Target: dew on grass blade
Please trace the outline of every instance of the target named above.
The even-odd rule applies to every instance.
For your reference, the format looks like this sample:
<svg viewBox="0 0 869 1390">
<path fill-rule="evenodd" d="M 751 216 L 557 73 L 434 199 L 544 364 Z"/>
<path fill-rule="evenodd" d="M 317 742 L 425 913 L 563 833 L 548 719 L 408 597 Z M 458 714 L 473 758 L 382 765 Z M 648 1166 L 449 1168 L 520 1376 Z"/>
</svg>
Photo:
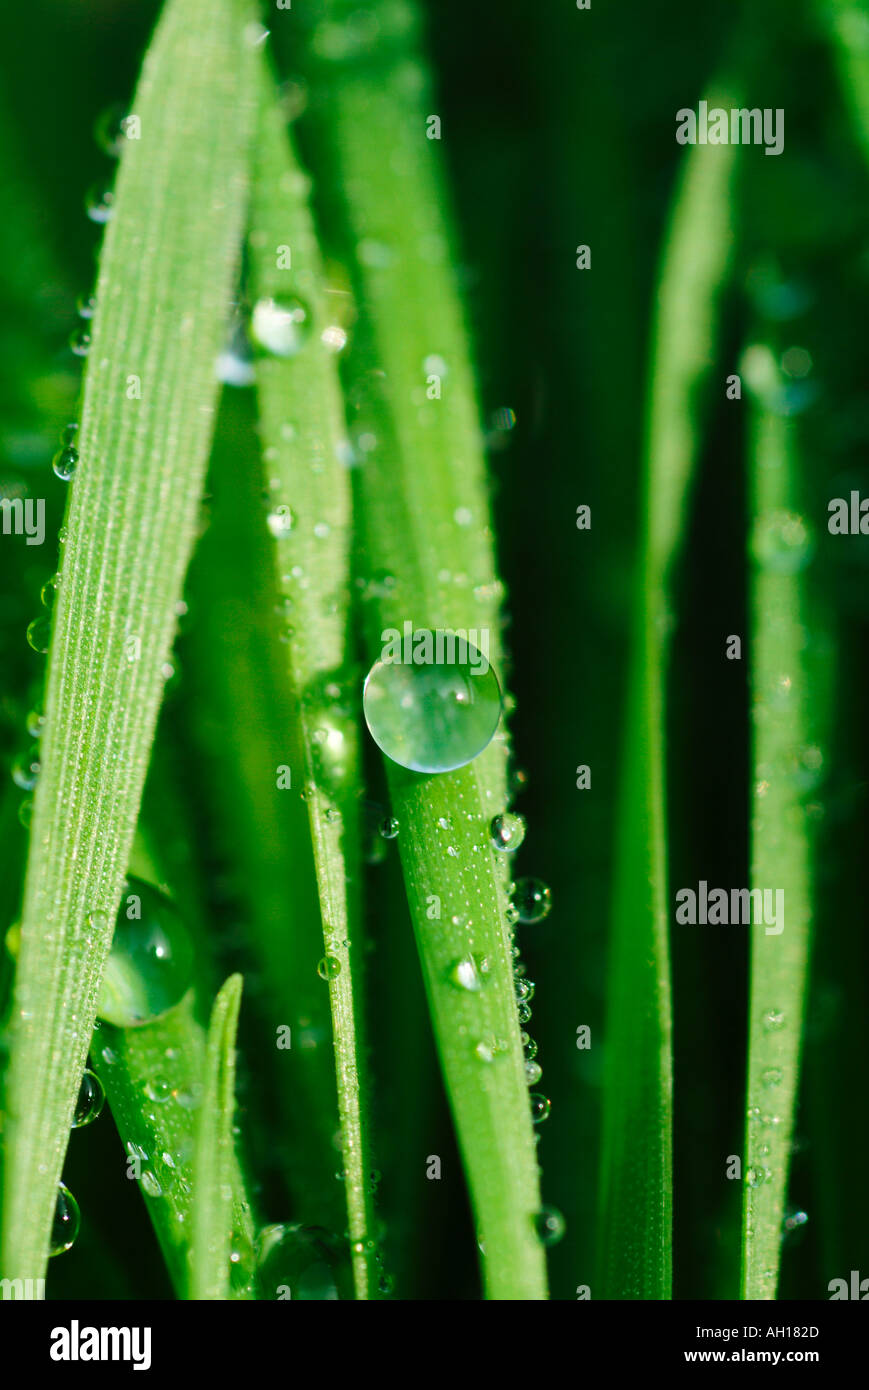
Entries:
<svg viewBox="0 0 869 1390">
<path fill-rule="evenodd" d="M 318 964 L 317 968 L 317 972 L 320 977 L 325 980 L 331 980 L 335 978 L 340 974 L 341 968 L 341 963 L 339 959 L 330 955 L 322 958 Z"/>
<path fill-rule="evenodd" d="M 83 1074 L 73 1116 L 72 1128 L 76 1129 L 85 1127 L 97 1119 L 102 1110 L 105 1098 L 105 1093 L 99 1077 L 92 1071 L 86 1070 Z"/>
<path fill-rule="evenodd" d="M 73 353 L 77 356 L 86 356 L 90 350 L 91 342 L 91 335 L 88 329 L 84 327 L 79 327 L 72 332 L 69 341 L 69 345 Z"/>
<path fill-rule="evenodd" d="M 420 773 L 445 773 L 468 764 L 488 746 L 495 734 L 501 715 L 501 691 L 493 667 L 474 645 L 444 633 L 418 630 L 404 640 L 404 648 L 413 653 L 413 660 L 377 660 L 371 668 L 364 684 L 363 707 L 367 725 L 375 742 L 393 762 Z"/>
<path fill-rule="evenodd" d="M 459 989 L 470 992 L 477 992 L 481 990 L 486 982 L 489 967 L 487 961 L 479 959 L 471 954 L 457 961 L 449 968 L 449 981 Z"/>
<path fill-rule="evenodd" d="M 78 452 L 74 447 L 68 446 L 63 448 L 55 454 L 52 464 L 53 470 L 56 476 L 63 481 L 69 481 L 75 473 L 79 458 Z"/>
<path fill-rule="evenodd" d="M 12 771 L 12 778 L 16 786 L 25 791 L 32 791 L 36 785 L 41 768 L 40 753 L 38 745 L 32 745 L 26 752 L 18 757 L 13 764 Z"/>
<path fill-rule="evenodd" d="M 114 201 L 114 193 L 112 188 L 97 185 L 93 187 L 89 192 L 86 199 L 86 211 L 89 219 L 99 224 L 103 224 L 109 221 L 113 213 Z"/>
<path fill-rule="evenodd" d="M 77 314 L 84 319 L 91 319 L 96 311 L 97 303 L 96 296 L 93 294 L 79 296 L 76 306 Z M 75 432 L 75 426 L 72 431 Z"/>
<path fill-rule="evenodd" d="M 274 1224 L 261 1229 L 256 1243 L 257 1281 L 265 1300 L 338 1301 L 342 1293 L 348 1292 L 349 1262 L 347 1244 L 323 1228 L 298 1224 Z"/>
<path fill-rule="evenodd" d="M 59 1182 L 49 1250 L 50 1256 L 57 1256 L 69 1250 L 76 1240 L 80 1227 L 80 1213 L 77 1201 L 65 1184 Z"/>
<path fill-rule="evenodd" d="M 379 830 L 380 835 L 387 840 L 395 839 L 399 833 L 399 822 L 396 817 L 388 816 L 382 821 Z"/>
<path fill-rule="evenodd" d="M 33 620 L 29 625 L 26 632 L 27 640 L 32 649 L 38 653 L 44 655 L 48 653 L 51 628 L 50 617 L 42 616 Z"/>
<path fill-rule="evenodd" d="M 120 1027 L 132 1027 L 158 1018 L 179 1002 L 189 986 L 192 972 L 193 952 L 191 941 L 178 911 L 169 899 L 149 884 L 130 876 L 121 902 L 97 1011 L 103 1019 Z"/>
<path fill-rule="evenodd" d="M 511 903 L 517 915 L 516 920 L 523 924 L 536 924 L 543 920 L 551 911 L 551 892 L 547 885 L 535 878 L 528 877 L 517 880 L 511 892 Z"/>
<path fill-rule="evenodd" d="M 289 297 L 285 299 L 263 298 L 254 305 L 251 321 L 251 332 L 254 339 L 267 352 L 280 357 L 292 357 L 299 353 L 310 335 L 311 325 L 310 311 L 298 298 Z"/>
<path fill-rule="evenodd" d="M 548 1246 L 554 1245 L 563 1238 L 566 1230 L 566 1224 L 562 1213 L 553 1206 L 544 1206 L 534 1215 L 534 1226 L 538 1237 L 543 1245 Z"/>
<path fill-rule="evenodd" d="M 534 1124 L 539 1124 L 545 1121 L 549 1117 L 551 1110 L 551 1101 L 541 1093 L 531 1093 L 529 1098 L 531 1103 L 531 1110 L 532 1120 Z"/>
<path fill-rule="evenodd" d="M 490 834 L 494 848 L 502 852 L 512 852 L 518 849 L 524 840 L 526 825 L 523 817 L 514 813 L 506 812 L 493 818 L 490 827 Z"/>
</svg>

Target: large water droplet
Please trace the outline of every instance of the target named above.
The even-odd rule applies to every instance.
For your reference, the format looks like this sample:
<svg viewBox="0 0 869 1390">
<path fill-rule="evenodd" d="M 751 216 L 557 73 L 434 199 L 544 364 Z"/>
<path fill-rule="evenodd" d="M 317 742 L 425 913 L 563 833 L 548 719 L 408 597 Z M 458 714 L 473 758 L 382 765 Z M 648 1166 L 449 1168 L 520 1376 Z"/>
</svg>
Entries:
<svg viewBox="0 0 869 1390">
<path fill-rule="evenodd" d="M 546 1120 L 549 1116 L 551 1111 L 551 1101 L 541 1093 L 530 1093 L 532 1123 L 539 1124 Z"/>
<path fill-rule="evenodd" d="M 130 1027 L 149 1022 L 165 1013 L 179 1002 L 190 984 L 193 961 L 192 945 L 182 920 L 173 903 L 151 885 L 130 876 L 121 903 L 100 996 L 98 1011 L 100 1017 L 120 1027 Z"/>
<path fill-rule="evenodd" d="M 463 660 L 421 660 L 438 650 L 437 643 L 439 635 L 443 651 L 447 650 L 442 634 L 420 631 L 413 634 L 413 661 L 376 661 L 367 676 L 363 694 L 363 709 L 370 733 L 383 752 L 395 762 L 415 772 L 436 773 L 450 771 L 468 763 L 487 747 L 496 732 L 501 712 L 501 692 L 493 667 L 473 645 L 456 643 L 456 654 L 467 658 Z"/>
<path fill-rule="evenodd" d="M 69 446 L 63 448 L 55 454 L 52 464 L 55 475 L 63 481 L 69 481 L 75 473 L 79 458 L 78 451 L 73 447 Z"/>
<path fill-rule="evenodd" d="M 469 992 L 476 992 L 482 989 L 486 982 L 489 970 L 489 964 L 485 959 L 481 960 L 474 956 L 469 954 L 453 964 L 449 971 L 449 979 L 456 987 Z"/>
<path fill-rule="evenodd" d="M 254 306 L 251 322 L 251 333 L 256 342 L 268 352 L 281 357 L 295 356 L 302 348 L 310 335 L 311 325 L 310 311 L 298 298 L 289 297 L 280 299 L 268 298 L 259 300 Z"/>
<path fill-rule="evenodd" d="M 55 1256 L 63 1253 L 72 1247 L 80 1229 L 80 1211 L 76 1200 L 71 1192 L 63 1183 L 59 1183 L 50 1241 L 50 1255 Z"/>
<path fill-rule="evenodd" d="M 73 1116 L 72 1128 L 82 1128 L 92 1123 L 100 1115 L 105 1099 L 105 1094 L 103 1086 L 98 1076 L 90 1070 L 86 1070 L 83 1074 Z"/>
<path fill-rule="evenodd" d="M 341 961 L 336 957 L 330 955 L 322 958 L 318 964 L 317 968 L 317 972 L 320 977 L 325 980 L 331 980 L 337 977 L 341 971 Z"/>
<path fill-rule="evenodd" d="M 321 1301 L 336 1301 L 350 1293 L 350 1263 L 347 1244 L 323 1228 L 298 1224 L 275 1224 L 261 1229 L 257 1242 L 257 1279 L 264 1298 L 268 1300 Z"/>
</svg>

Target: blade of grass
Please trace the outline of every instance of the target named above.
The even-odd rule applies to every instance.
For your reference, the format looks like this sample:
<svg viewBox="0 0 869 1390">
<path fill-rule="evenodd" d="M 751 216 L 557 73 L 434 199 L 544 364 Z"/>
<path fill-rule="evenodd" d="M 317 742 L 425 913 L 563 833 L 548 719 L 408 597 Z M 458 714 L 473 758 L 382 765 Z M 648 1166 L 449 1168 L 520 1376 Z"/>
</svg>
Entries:
<svg viewBox="0 0 869 1390">
<path fill-rule="evenodd" d="M 751 854 L 751 888 L 785 895 L 773 930 L 756 914 L 752 929 L 746 1136 L 744 1154 L 742 1298 L 772 1300 L 776 1295 L 808 980 L 808 964 L 812 915 L 812 824 L 806 808 L 806 785 L 823 754 L 812 740 L 813 726 L 822 716 L 822 688 L 811 678 L 810 640 L 816 635 L 807 624 L 807 587 L 804 572 L 813 543 L 807 523 L 799 512 L 799 462 L 795 423 L 780 412 L 783 383 L 769 346 L 748 349 L 742 373 L 752 393 L 749 469 L 753 561 L 750 604 L 752 619 L 751 664 L 753 743 Z"/>
<path fill-rule="evenodd" d="M 729 200 L 735 150 L 730 146 L 694 146 L 686 159 L 666 237 L 657 298 L 643 471 L 643 554 L 639 571 L 618 826 L 617 883 L 609 972 L 605 1071 L 598 1297 L 666 1300 L 671 1295 L 672 1197 L 672 1078 L 665 756 L 666 671 L 673 612 L 672 586 L 686 522 L 691 485 L 701 446 L 700 394 L 713 364 L 717 298 L 725 276 L 732 239 Z M 731 92 L 710 95 L 717 105 L 734 105 Z"/>
<path fill-rule="evenodd" d="M 350 616 L 351 489 L 346 464 L 346 426 L 336 362 L 322 335 L 331 324 L 317 242 L 306 198 L 307 182 L 291 149 L 270 71 L 264 60 L 260 72 L 261 104 L 251 212 L 250 275 L 256 305 L 287 306 L 293 296 L 306 314 L 304 346 L 292 357 L 263 353 L 256 359 L 256 378 L 277 582 L 291 626 L 286 645 L 288 676 L 298 705 L 304 754 L 306 803 L 310 824 L 323 924 L 324 960 L 329 961 L 328 981 L 349 1234 L 357 1299 L 372 1293 L 372 1212 L 362 1020 L 354 983 L 361 971 L 359 814 L 357 789 L 360 772 L 358 721 L 349 711 L 347 638 Z M 289 268 L 280 248 L 289 246 L 292 264 Z"/>
<path fill-rule="evenodd" d="M 130 1161 L 130 1174 L 137 1179 L 178 1298 L 188 1297 L 194 1220 L 194 1118 L 206 1101 L 203 1091 L 207 1034 L 196 1016 L 192 991 L 175 1008 L 156 1022 L 123 1031 L 101 1021 L 93 1038 L 91 1063 L 103 1084 L 112 1115 Z M 238 1163 L 233 1159 L 227 1183 L 231 1190 L 232 1225 L 242 1278 L 232 1282 L 232 1297 L 251 1298 L 254 1228 L 250 1203 Z"/>
<path fill-rule="evenodd" d="M 361 316 L 352 368 L 356 371 L 357 431 L 364 453 L 358 484 L 369 658 L 379 654 L 381 632 L 411 619 L 415 627 L 486 630 L 495 669 L 500 665 L 498 600 L 478 414 L 464 323 L 453 277 L 437 143 L 426 139 L 428 80 L 414 44 L 417 15 L 413 6 L 374 5 L 376 21 L 361 45 L 340 51 L 345 5 L 333 4 L 311 43 L 324 65 L 311 79 L 332 172 L 331 189 L 347 192 L 341 212 L 356 259 L 353 270 Z M 488 831 L 492 817 L 506 808 L 506 738 L 503 733 L 471 765 L 439 776 L 415 776 L 390 763 L 387 767 L 407 893 L 437 1041 L 478 1229 L 486 1294 L 491 1299 L 545 1299 L 545 1256 L 534 1225 L 540 1206 L 537 1162 L 513 981 L 504 867 L 497 860 Z M 489 961 L 488 984 L 476 994 L 458 989 L 450 977 L 470 951 Z M 426 398 L 427 375 L 442 375 L 441 398 Z M 498 1055 L 484 1061 L 490 1039 Z M 430 915 L 437 900 L 441 917 Z"/>
<path fill-rule="evenodd" d="M 191 549 L 216 400 L 214 365 L 221 342 L 243 219 L 246 151 L 253 114 L 252 51 L 241 41 L 241 17 L 230 0 L 170 0 L 148 53 L 133 105 L 141 123 L 142 140 L 127 142 L 100 264 L 91 356 L 86 376 L 79 444 L 82 461 L 72 489 L 49 667 L 41 779 L 36 792 L 16 988 L 13 1051 L 9 1074 L 3 1265 L 13 1277 L 41 1277 L 47 1255 L 57 1187 L 136 819 L 175 621 L 175 609 Z M 142 395 L 127 396 L 131 375 L 137 376 Z M 129 660 L 128 637 L 138 639 L 137 660 Z"/>
<path fill-rule="evenodd" d="M 865 156 L 869 159 L 869 19 L 864 0 L 821 0 L 818 8 L 821 21 L 830 30 L 842 89 L 856 126 L 856 132 Z"/>
<path fill-rule="evenodd" d="M 224 983 L 214 1002 L 206 1042 L 204 1085 L 199 1109 L 193 1160 L 193 1236 L 190 1281 L 191 1298 L 202 1300 L 227 1300 L 230 1290 L 230 1262 L 233 1221 L 233 1190 L 231 1180 L 235 1163 L 233 1128 L 235 1101 L 235 1044 L 243 981 L 240 975 L 233 975 Z"/>
</svg>

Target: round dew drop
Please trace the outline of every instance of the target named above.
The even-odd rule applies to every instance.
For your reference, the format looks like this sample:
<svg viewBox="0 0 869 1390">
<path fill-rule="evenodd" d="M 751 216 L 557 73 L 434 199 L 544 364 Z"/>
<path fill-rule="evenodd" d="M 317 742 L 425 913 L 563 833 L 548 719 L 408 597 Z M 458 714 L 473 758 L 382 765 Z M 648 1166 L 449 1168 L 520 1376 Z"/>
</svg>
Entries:
<svg viewBox="0 0 869 1390">
<path fill-rule="evenodd" d="M 400 828 L 398 819 L 389 815 L 380 823 L 379 832 L 383 839 L 390 840 L 397 838 Z"/>
<path fill-rule="evenodd" d="M 517 915 L 516 920 L 524 924 L 535 924 L 543 920 L 551 910 L 551 892 L 547 885 L 535 878 L 524 878 L 517 881 L 511 893 L 512 905 Z"/>
<path fill-rule="evenodd" d="M 311 324 L 309 311 L 301 301 L 295 298 L 277 299 L 267 298 L 257 301 L 253 310 L 251 322 L 251 332 L 255 341 L 268 352 L 280 357 L 292 357 L 299 353 L 310 335 Z"/>
<path fill-rule="evenodd" d="M 74 1196 L 63 1183 L 59 1183 L 50 1241 L 50 1255 L 54 1256 L 64 1253 L 72 1247 L 80 1229 L 80 1211 Z"/>
<path fill-rule="evenodd" d="M 15 784 L 22 790 L 31 791 L 35 788 L 41 768 L 40 753 L 38 746 L 34 744 L 26 753 L 17 758 L 12 767 L 12 777 Z"/>
<path fill-rule="evenodd" d="M 55 454 L 52 465 L 55 475 L 63 481 L 69 481 L 75 473 L 79 457 L 78 450 L 68 445 Z"/>
<path fill-rule="evenodd" d="M 423 773 L 442 773 L 467 765 L 487 747 L 496 732 L 501 714 L 501 691 L 492 665 L 471 644 L 467 644 L 466 660 L 420 663 L 377 660 L 366 677 L 363 694 L 363 708 L 367 726 L 375 742 L 391 760 L 413 771 Z M 437 650 L 437 635 L 429 632 L 430 650 Z M 414 652 L 418 655 L 420 632 L 414 634 Z"/>
<path fill-rule="evenodd" d="M 541 1093 L 531 1093 L 529 1098 L 531 1103 L 532 1123 L 539 1124 L 545 1121 L 549 1117 L 551 1110 L 551 1101 Z"/>
<path fill-rule="evenodd" d="M 534 1225 L 538 1238 L 544 1246 L 550 1246 L 555 1244 L 563 1238 L 566 1229 L 566 1225 L 563 1215 L 555 1208 L 551 1206 L 545 1206 L 534 1216 Z"/>
<path fill-rule="evenodd" d="M 171 901 L 152 886 L 130 876 L 121 903 L 99 1001 L 98 1012 L 101 1018 L 120 1027 L 131 1027 L 147 1023 L 163 1015 L 180 1001 L 190 984 L 193 962 L 193 948 L 182 919 Z"/>
<path fill-rule="evenodd" d="M 525 821 L 522 816 L 508 812 L 495 816 L 490 825 L 490 834 L 494 848 L 502 852 L 512 852 L 518 849 L 524 840 L 526 827 Z"/>
<path fill-rule="evenodd" d="M 340 960 L 333 956 L 324 956 L 317 965 L 317 972 L 320 977 L 325 980 L 331 980 L 335 978 L 340 974 L 341 968 L 341 964 Z"/>
<path fill-rule="evenodd" d="M 42 616 L 33 620 L 29 625 L 26 632 L 27 640 L 32 649 L 38 653 L 44 655 L 48 653 L 51 628 L 50 617 Z"/>
<path fill-rule="evenodd" d="M 83 1074 L 73 1116 L 72 1128 L 76 1129 L 85 1127 L 97 1119 L 103 1107 L 105 1099 L 105 1094 L 103 1086 L 98 1076 L 90 1070 L 86 1070 Z"/>
</svg>

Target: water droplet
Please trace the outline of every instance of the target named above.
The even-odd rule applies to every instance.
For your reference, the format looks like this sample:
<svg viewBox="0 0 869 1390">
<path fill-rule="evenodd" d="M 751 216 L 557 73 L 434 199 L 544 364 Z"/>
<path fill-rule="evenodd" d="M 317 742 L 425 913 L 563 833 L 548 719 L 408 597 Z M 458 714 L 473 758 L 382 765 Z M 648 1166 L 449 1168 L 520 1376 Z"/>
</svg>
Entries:
<svg viewBox="0 0 869 1390">
<path fill-rule="evenodd" d="M 808 1216 L 806 1212 L 802 1210 L 791 1210 L 785 1216 L 783 1223 L 783 1232 L 789 1233 L 797 1230 L 808 1222 Z"/>
<path fill-rule="evenodd" d="M 526 1058 L 532 1060 L 536 1057 L 538 1050 L 538 1043 L 526 1033 L 521 1033 L 521 1039 Z"/>
<path fill-rule="evenodd" d="M 72 332 L 69 341 L 69 345 L 73 353 L 77 356 L 83 357 L 87 355 L 90 349 L 91 343 L 91 335 L 88 329 L 84 327 L 79 327 Z"/>
<path fill-rule="evenodd" d="M 449 969 L 449 979 L 456 987 L 469 992 L 476 992 L 482 989 L 486 982 L 489 971 L 489 965 L 488 961 L 469 954 L 454 963 Z"/>
<path fill-rule="evenodd" d="M 171 900 L 147 883 L 130 876 L 121 902 L 97 1011 L 103 1019 L 120 1027 L 130 1027 L 149 1022 L 165 1013 L 180 1001 L 190 984 L 193 961 L 193 948 L 182 919 Z"/>
<path fill-rule="evenodd" d="M 534 1225 L 538 1238 L 544 1246 L 551 1246 L 559 1242 L 565 1234 L 566 1224 L 563 1216 L 559 1210 L 551 1206 L 545 1206 L 534 1216 Z"/>
<path fill-rule="evenodd" d="M 320 960 L 317 967 L 317 974 L 324 980 L 330 980 L 336 978 L 339 974 L 341 970 L 341 963 L 339 959 L 331 955 L 327 955 Z"/>
<path fill-rule="evenodd" d="M 771 1175 L 768 1169 L 756 1166 L 748 1167 L 745 1174 L 746 1184 L 751 1188 L 755 1188 L 763 1184 Z"/>
<path fill-rule="evenodd" d="M 280 539 L 290 534 L 295 525 L 296 518 L 288 504 L 280 504 L 269 512 L 267 519 L 267 524 L 271 533 L 276 539 Z"/>
<path fill-rule="evenodd" d="M 814 541 L 808 524 L 803 517 L 789 511 L 777 511 L 765 515 L 758 519 L 752 534 L 752 553 L 759 564 L 777 573 L 784 574 L 794 574 L 805 568 L 812 556 L 814 549 Z"/>
<path fill-rule="evenodd" d="M 158 1077 L 149 1078 L 144 1087 L 145 1095 L 153 1102 L 162 1104 L 168 1101 L 171 1095 L 172 1088 L 169 1082 L 163 1077 L 157 1076 Z"/>
<path fill-rule="evenodd" d="M 81 1219 L 78 1204 L 70 1190 L 62 1182 L 59 1183 L 50 1241 L 50 1256 L 58 1256 L 71 1248 L 79 1232 Z"/>
<path fill-rule="evenodd" d="M 127 122 L 129 118 L 125 108 L 119 104 L 113 104 L 101 113 L 97 120 L 94 131 L 95 140 L 101 150 L 110 157 L 119 158 L 127 142 Z"/>
<path fill-rule="evenodd" d="M 331 352 L 336 353 L 341 352 L 346 345 L 348 336 L 346 330 L 339 325 L 330 325 L 325 328 L 321 334 L 321 341 Z"/>
<path fill-rule="evenodd" d="M 783 1012 L 775 1009 L 769 1009 L 763 1015 L 762 1020 L 765 1031 L 776 1031 L 784 1026 L 785 1018 Z"/>
<path fill-rule="evenodd" d="M 163 1196 L 163 1189 L 155 1174 L 149 1168 L 142 1171 L 139 1181 L 142 1188 L 146 1195 L 153 1199 L 157 1199 Z"/>
<path fill-rule="evenodd" d="M 63 448 L 55 454 L 52 464 L 53 470 L 56 476 L 63 481 L 69 481 L 75 473 L 79 458 L 78 450 L 69 446 Z"/>
<path fill-rule="evenodd" d="M 768 1088 L 774 1087 L 780 1084 L 783 1078 L 783 1073 L 781 1069 L 774 1067 L 765 1069 L 761 1075 L 761 1080 L 763 1085 Z"/>
<path fill-rule="evenodd" d="M 46 616 L 41 616 L 32 621 L 29 625 L 26 632 L 27 640 L 32 649 L 40 654 L 47 654 L 49 647 L 51 628 L 50 618 Z"/>
<path fill-rule="evenodd" d="M 522 816 L 509 812 L 505 812 L 493 818 L 490 827 L 490 832 L 493 845 L 498 850 L 504 852 L 512 852 L 518 849 L 524 839 L 527 824 Z"/>
<path fill-rule="evenodd" d="M 551 1101 L 541 1093 L 531 1093 L 529 1098 L 531 1103 L 532 1123 L 539 1124 L 546 1120 L 549 1116 L 551 1111 Z"/>
<path fill-rule="evenodd" d="M 97 306 L 96 296 L 93 294 L 79 296 L 76 305 L 76 310 L 80 318 L 89 320 L 94 316 Z M 72 426 L 73 437 L 76 431 L 76 426 Z M 70 438 L 66 437 L 63 442 L 71 442 Z M 66 429 L 63 436 L 67 435 Z"/>
<path fill-rule="evenodd" d="M 22 826 L 28 829 L 32 821 L 33 805 L 33 800 L 28 798 L 22 801 L 18 809 L 18 819 Z"/>
<path fill-rule="evenodd" d="M 89 192 L 86 198 L 86 211 L 89 218 L 96 223 L 103 224 L 109 221 L 113 213 L 114 203 L 114 193 L 111 186 L 96 185 Z"/>
<path fill-rule="evenodd" d="M 26 721 L 26 730 L 30 737 L 34 739 L 39 739 L 42 735 L 45 723 L 45 716 L 39 711 L 33 710 L 28 713 Z"/>
<path fill-rule="evenodd" d="M 20 940 L 21 934 L 20 923 L 15 923 L 11 924 L 6 933 L 4 941 L 6 951 L 12 959 L 17 959 L 20 948 Z"/>
<path fill-rule="evenodd" d="M 526 1084 L 531 1085 L 537 1084 L 542 1079 L 542 1068 L 536 1061 L 526 1060 L 525 1067 L 525 1076 Z"/>
<path fill-rule="evenodd" d="M 12 767 L 12 779 L 21 790 L 32 791 L 36 785 L 41 768 L 40 753 L 37 745 L 33 745 L 28 751 L 17 758 Z"/>
<path fill-rule="evenodd" d="M 252 336 L 260 346 L 270 353 L 282 357 L 292 357 L 300 351 L 309 337 L 311 328 L 309 311 L 301 301 L 295 298 L 278 299 L 266 298 L 258 301 L 254 306 L 251 323 Z"/>
<path fill-rule="evenodd" d="M 542 881 L 531 877 L 519 879 L 513 886 L 511 893 L 511 902 L 518 915 L 517 920 L 524 924 L 534 924 L 543 920 L 551 910 L 551 891 Z"/>
<path fill-rule="evenodd" d="M 367 675 L 362 695 L 365 720 L 375 742 L 393 762 L 417 772 L 434 773 L 449 771 L 468 764 L 492 741 L 501 715 L 501 695 L 494 669 L 470 643 L 464 661 L 416 661 L 418 655 L 436 651 L 437 634 L 418 632 L 413 635 L 414 663 L 377 660 Z"/>
<path fill-rule="evenodd" d="M 323 1228 L 298 1224 L 275 1224 L 263 1228 L 259 1233 L 256 1244 L 257 1280 L 264 1299 L 274 1299 L 287 1296 L 281 1291 L 288 1289 L 293 1301 L 336 1301 L 349 1295 L 352 1280 L 349 1255 L 351 1251 L 364 1256 L 368 1247 L 366 1242 L 358 1241 L 351 1247 Z"/>
<path fill-rule="evenodd" d="M 86 1070 L 83 1074 L 75 1107 L 72 1124 L 72 1128 L 82 1128 L 92 1123 L 100 1115 L 105 1099 L 105 1094 L 103 1086 L 98 1076 L 92 1070 Z"/>
<path fill-rule="evenodd" d="M 399 834 L 400 827 L 398 819 L 392 816 L 388 816 L 380 823 L 379 832 L 382 837 L 387 840 L 394 840 Z"/>
</svg>

